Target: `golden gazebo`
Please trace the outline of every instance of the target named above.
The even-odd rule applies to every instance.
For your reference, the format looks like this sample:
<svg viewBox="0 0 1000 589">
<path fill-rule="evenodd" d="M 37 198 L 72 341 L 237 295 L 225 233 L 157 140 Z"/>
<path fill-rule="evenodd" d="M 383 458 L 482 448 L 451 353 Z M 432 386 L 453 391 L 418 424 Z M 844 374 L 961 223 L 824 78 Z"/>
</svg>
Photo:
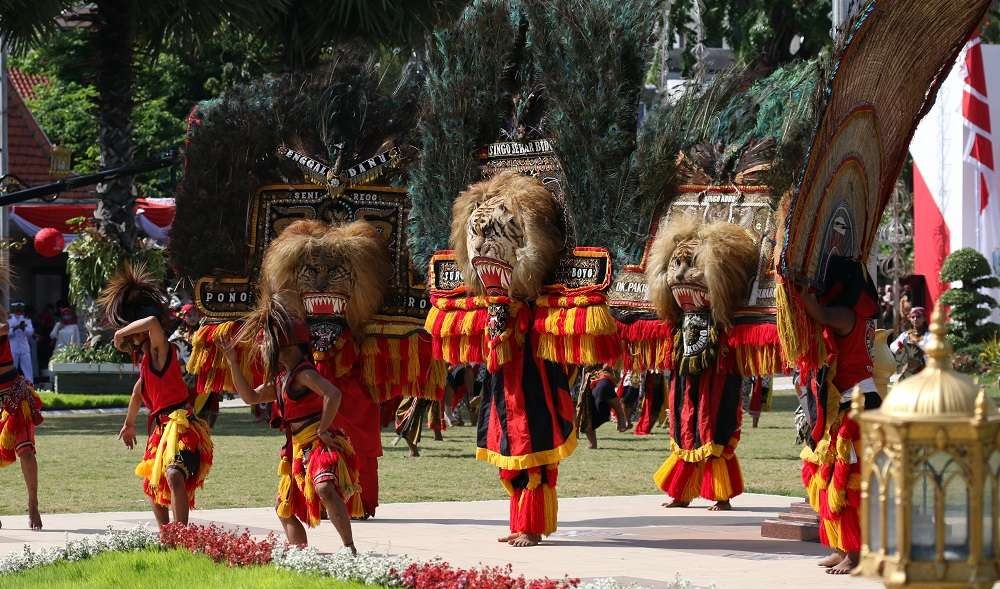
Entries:
<svg viewBox="0 0 1000 589">
<path fill-rule="evenodd" d="M 998 539 L 998 480 L 1000 476 L 1000 420 L 995 403 L 971 379 L 952 370 L 952 350 L 945 338 L 944 313 L 939 303 L 931 320 L 926 369 L 894 386 L 878 410 L 864 411 L 859 418 L 862 430 L 861 471 L 861 519 L 863 543 L 859 574 L 880 577 L 887 587 L 990 588 L 998 577 L 1000 546 Z M 861 412 L 864 403 L 856 392 L 852 411 Z"/>
</svg>

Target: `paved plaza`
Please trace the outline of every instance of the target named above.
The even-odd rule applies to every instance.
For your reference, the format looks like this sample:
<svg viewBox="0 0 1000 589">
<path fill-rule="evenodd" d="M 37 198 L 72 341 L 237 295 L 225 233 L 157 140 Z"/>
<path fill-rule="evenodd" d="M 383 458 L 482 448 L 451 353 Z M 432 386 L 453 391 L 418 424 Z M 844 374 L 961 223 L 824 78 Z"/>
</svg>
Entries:
<svg viewBox="0 0 1000 589">
<path fill-rule="evenodd" d="M 734 512 L 710 513 L 698 502 L 695 508 L 667 511 L 659 506 L 665 498 L 659 495 L 573 498 L 560 500 L 560 530 L 538 548 L 517 549 L 495 542 L 506 531 L 508 511 L 507 501 L 402 503 L 382 505 L 375 519 L 353 525 L 359 550 L 405 555 L 422 560 L 440 557 L 453 564 L 463 566 L 512 564 L 515 572 L 531 577 L 568 575 L 583 578 L 612 577 L 650 587 L 663 587 L 678 575 L 700 587 L 770 589 L 777 587 L 842 588 L 872 588 L 882 586 L 870 580 L 822 574 L 814 562 L 826 552 L 819 544 L 761 538 L 760 522 L 786 509 L 795 498 L 747 493 L 737 500 Z M 37 533 L 27 530 L 25 516 L 4 516 L 0 539 L 0 554 L 19 550 L 25 542 L 37 547 L 61 544 L 68 538 L 102 532 L 106 526 L 124 527 L 153 522 L 148 511 L 78 514 L 45 514 L 46 531 Z M 192 523 L 218 522 L 226 526 L 249 528 L 253 534 L 281 533 L 272 508 L 254 508 L 193 511 Z M 339 540 L 331 524 L 309 532 L 311 543 L 321 550 L 333 552 L 339 548 Z"/>
</svg>

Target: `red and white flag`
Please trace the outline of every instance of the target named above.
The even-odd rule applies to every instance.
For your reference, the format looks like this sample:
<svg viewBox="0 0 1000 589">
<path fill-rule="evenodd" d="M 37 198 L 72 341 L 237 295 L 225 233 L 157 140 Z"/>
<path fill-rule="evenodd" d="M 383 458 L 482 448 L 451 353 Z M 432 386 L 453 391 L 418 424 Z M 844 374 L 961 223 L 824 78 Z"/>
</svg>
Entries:
<svg viewBox="0 0 1000 589">
<path fill-rule="evenodd" d="M 984 45 L 977 35 L 967 43 L 950 74 L 940 88 L 934 105 L 919 125 L 910 147 L 914 162 L 914 237 L 915 273 L 926 276 L 931 296 L 934 300 L 948 285 L 939 283 L 938 274 L 943 260 L 951 252 L 964 247 L 974 247 L 987 258 L 996 274 L 1000 274 L 1000 173 L 1000 144 L 995 144 L 993 129 L 1000 129 L 1000 45 Z"/>
</svg>

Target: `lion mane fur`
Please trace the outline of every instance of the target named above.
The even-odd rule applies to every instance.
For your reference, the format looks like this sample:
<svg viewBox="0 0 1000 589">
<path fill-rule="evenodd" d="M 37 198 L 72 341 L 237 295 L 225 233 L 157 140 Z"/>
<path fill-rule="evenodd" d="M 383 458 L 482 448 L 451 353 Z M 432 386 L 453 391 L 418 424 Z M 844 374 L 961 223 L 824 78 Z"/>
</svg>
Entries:
<svg viewBox="0 0 1000 589">
<path fill-rule="evenodd" d="M 360 328 L 380 309 L 391 274 L 391 263 L 384 239 L 373 225 L 363 220 L 332 226 L 319 220 L 298 220 L 287 226 L 269 246 L 262 262 L 260 289 L 262 299 L 268 300 L 277 292 L 294 291 L 301 295 L 304 290 L 296 281 L 298 271 L 304 260 L 317 258 L 316 253 L 323 253 L 323 258 L 341 263 L 352 276 L 353 285 L 345 311 L 345 318 L 355 336 L 360 335 Z"/>
<path fill-rule="evenodd" d="M 466 233 L 469 219 L 480 205 L 495 197 L 503 197 L 506 208 L 512 212 L 523 228 L 524 244 L 517 249 L 511 277 L 510 293 L 512 297 L 529 301 L 537 297 L 544 283 L 556 266 L 565 247 L 565 230 L 563 226 L 561 207 L 552 193 L 536 178 L 511 171 L 504 171 L 490 178 L 471 185 L 456 198 L 452 211 L 450 243 L 455 253 L 456 261 L 465 278 L 466 284 L 475 294 L 483 294 L 483 289 L 470 258 Z"/>
<path fill-rule="evenodd" d="M 723 329 L 731 326 L 734 314 L 746 293 L 754 273 L 759 252 L 757 246 L 747 232 L 738 225 L 726 222 L 701 223 L 692 217 L 683 216 L 668 222 L 664 220 L 660 226 L 650 251 L 646 274 L 650 297 L 658 316 L 671 323 L 677 323 L 681 317 L 681 310 L 674 298 L 668 283 L 668 271 L 671 260 L 678 245 L 690 239 L 697 239 L 701 242 L 696 251 L 694 262 L 702 269 L 713 321 Z"/>
</svg>

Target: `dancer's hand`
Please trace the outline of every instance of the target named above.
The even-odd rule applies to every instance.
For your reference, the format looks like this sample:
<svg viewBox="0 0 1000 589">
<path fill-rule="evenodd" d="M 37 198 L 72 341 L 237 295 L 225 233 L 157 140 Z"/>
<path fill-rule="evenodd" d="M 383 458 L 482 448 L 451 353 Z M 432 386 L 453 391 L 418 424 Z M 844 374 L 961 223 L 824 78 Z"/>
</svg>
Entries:
<svg viewBox="0 0 1000 589">
<path fill-rule="evenodd" d="M 136 441 L 136 434 L 135 425 L 130 423 L 126 422 L 121 429 L 118 435 L 118 437 L 125 445 L 130 450 L 134 448 Z"/>
<path fill-rule="evenodd" d="M 335 439 L 333 435 L 328 431 L 323 431 L 318 434 L 319 439 L 326 447 L 333 447 L 335 444 Z"/>
<path fill-rule="evenodd" d="M 113 337 L 113 343 L 114 347 L 120 351 L 127 352 L 127 344 L 125 338 L 126 337 L 121 334 L 121 330 L 116 331 Z"/>
<path fill-rule="evenodd" d="M 234 337 L 230 337 L 228 338 L 220 339 L 217 344 L 221 349 L 226 360 L 233 365 L 239 365 L 239 359 L 236 351 L 237 343 Z"/>
</svg>

